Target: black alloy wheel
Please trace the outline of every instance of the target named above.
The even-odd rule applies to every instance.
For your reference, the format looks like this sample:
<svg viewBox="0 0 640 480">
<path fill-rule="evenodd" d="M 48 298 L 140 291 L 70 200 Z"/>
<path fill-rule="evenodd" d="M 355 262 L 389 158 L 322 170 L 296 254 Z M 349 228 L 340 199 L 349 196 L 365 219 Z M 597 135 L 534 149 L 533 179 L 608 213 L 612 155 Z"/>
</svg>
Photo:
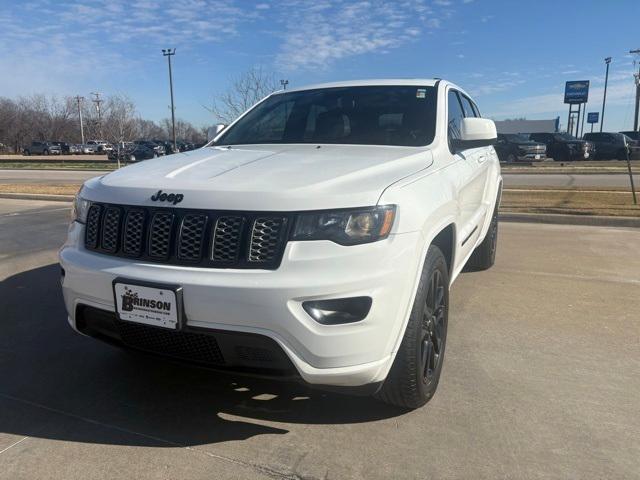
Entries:
<svg viewBox="0 0 640 480">
<path fill-rule="evenodd" d="M 447 309 L 445 292 L 446 288 L 442 274 L 439 270 L 434 270 L 432 274 L 428 288 L 426 301 L 424 306 L 422 326 L 421 355 L 420 357 L 423 382 L 428 388 L 435 379 L 443 358 L 443 354 L 446 331 L 446 309 Z"/>
</svg>

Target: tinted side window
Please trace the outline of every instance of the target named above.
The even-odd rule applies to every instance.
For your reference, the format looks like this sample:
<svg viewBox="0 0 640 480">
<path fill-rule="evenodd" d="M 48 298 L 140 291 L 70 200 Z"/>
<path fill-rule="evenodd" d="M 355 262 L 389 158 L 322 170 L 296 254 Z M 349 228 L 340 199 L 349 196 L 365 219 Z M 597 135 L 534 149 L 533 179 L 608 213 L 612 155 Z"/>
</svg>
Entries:
<svg viewBox="0 0 640 480">
<path fill-rule="evenodd" d="M 464 117 L 464 113 L 457 94 L 454 90 L 449 90 L 447 102 L 448 104 L 448 138 L 450 150 L 453 151 L 452 146 L 452 140 L 461 138 L 461 122 Z"/>
<path fill-rule="evenodd" d="M 479 118 L 481 117 L 481 115 L 478 107 L 476 103 L 472 101 L 471 100 L 471 104 L 475 113 L 475 116 Z"/>
<path fill-rule="evenodd" d="M 464 111 L 465 117 L 474 117 L 478 116 L 474 110 L 472 103 L 469 98 L 463 95 L 460 95 L 460 99 L 461 98 Z"/>
</svg>

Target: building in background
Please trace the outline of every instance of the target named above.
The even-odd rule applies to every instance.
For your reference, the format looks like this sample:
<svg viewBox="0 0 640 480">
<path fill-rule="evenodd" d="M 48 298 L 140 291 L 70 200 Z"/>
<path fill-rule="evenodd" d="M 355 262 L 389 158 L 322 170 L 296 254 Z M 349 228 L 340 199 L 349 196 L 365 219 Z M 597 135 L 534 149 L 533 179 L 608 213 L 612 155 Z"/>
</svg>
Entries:
<svg viewBox="0 0 640 480">
<path fill-rule="evenodd" d="M 504 120 L 495 122 L 498 133 L 506 134 L 529 133 L 553 133 L 559 131 L 560 122 L 560 118 L 556 117 L 555 119 L 543 120 L 511 119 Z"/>
</svg>

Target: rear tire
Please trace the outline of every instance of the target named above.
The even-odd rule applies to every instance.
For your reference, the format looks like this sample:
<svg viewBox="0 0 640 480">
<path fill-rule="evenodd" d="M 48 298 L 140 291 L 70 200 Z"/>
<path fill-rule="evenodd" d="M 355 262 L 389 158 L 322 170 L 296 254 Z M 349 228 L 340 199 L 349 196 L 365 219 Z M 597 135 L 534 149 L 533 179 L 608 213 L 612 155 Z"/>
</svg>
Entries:
<svg viewBox="0 0 640 480">
<path fill-rule="evenodd" d="M 430 245 L 425 260 L 416 296 L 402 342 L 394 360 L 392 367 L 379 392 L 375 394 L 376 398 L 386 403 L 403 408 L 413 409 L 423 406 L 433 397 L 438 385 L 444 358 L 448 318 L 449 286 L 449 274 L 445 258 L 438 246 Z"/>
</svg>

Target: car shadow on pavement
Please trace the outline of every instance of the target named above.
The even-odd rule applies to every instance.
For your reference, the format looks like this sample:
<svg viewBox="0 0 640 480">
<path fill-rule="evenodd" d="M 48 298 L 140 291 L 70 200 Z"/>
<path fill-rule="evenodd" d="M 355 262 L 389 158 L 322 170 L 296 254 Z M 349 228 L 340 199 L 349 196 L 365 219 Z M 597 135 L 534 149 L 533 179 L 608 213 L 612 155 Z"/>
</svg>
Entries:
<svg viewBox="0 0 640 480">
<path fill-rule="evenodd" d="M 11 276 L 0 284 L 0 433 L 82 442 L 162 447 L 189 446 L 245 439 L 258 435 L 288 433 L 281 423 L 306 424 L 340 424 L 365 422 L 394 417 L 404 413 L 402 409 L 393 408 L 366 397 L 353 397 L 313 390 L 301 384 L 273 381 L 205 370 L 125 351 L 77 334 L 68 326 L 59 283 L 59 266 L 52 264 Z M 79 428 L 69 427 L 79 421 Z M 81 428 L 83 424 L 96 428 Z"/>
</svg>

